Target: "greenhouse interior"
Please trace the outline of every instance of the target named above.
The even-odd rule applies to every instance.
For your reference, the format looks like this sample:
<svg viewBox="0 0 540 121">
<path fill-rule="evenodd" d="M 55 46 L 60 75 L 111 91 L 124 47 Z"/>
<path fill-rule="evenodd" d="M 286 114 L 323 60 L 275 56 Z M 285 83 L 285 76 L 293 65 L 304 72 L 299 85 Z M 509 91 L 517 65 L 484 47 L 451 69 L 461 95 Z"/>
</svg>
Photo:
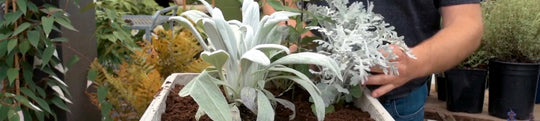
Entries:
<svg viewBox="0 0 540 121">
<path fill-rule="evenodd" d="M 0 0 L 0 121 L 243 121 L 483 121 L 540 121 L 540 0 Z"/>
</svg>

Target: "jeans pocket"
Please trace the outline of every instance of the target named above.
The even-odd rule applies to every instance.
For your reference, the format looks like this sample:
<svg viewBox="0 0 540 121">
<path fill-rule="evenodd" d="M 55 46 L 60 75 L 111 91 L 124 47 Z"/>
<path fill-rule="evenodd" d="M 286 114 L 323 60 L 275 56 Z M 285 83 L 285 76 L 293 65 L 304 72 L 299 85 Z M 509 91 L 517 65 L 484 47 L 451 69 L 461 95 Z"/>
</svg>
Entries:
<svg viewBox="0 0 540 121">
<path fill-rule="evenodd" d="M 425 100 L 427 96 L 427 90 L 426 86 L 422 86 L 412 92 L 406 97 L 393 101 L 394 109 L 398 118 L 405 120 L 423 120 Z"/>
<path fill-rule="evenodd" d="M 395 104 L 397 102 L 394 102 L 394 105 L 397 118 L 395 116 L 396 120 L 401 121 L 405 120 L 408 121 L 417 121 L 414 119 L 419 118 L 423 118 L 424 113 L 424 109 L 423 105 L 419 107 L 417 106 L 399 106 Z"/>
</svg>

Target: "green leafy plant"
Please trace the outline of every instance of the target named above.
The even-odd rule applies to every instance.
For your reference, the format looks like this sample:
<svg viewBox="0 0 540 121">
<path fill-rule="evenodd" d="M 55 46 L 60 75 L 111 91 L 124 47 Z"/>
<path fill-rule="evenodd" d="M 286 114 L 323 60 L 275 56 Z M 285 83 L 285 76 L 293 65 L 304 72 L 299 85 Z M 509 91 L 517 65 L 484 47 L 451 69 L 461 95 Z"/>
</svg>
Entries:
<svg viewBox="0 0 540 121">
<path fill-rule="evenodd" d="M 151 15 L 160 8 L 153 0 L 97 0 L 93 3 L 86 6 L 88 7 L 86 8 L 95 7 L 96 11 L 96 26 L 97 26 L 95 34 L 97 38 L 98 46 L 98 59 L 105 67 L 109 68 L 114 67 L 122 62 L 123 59 L 129 58 L 129 55 L 134 51 L 141 48 L 135 43 L 141 40 L 143 32 L 134 31 L 135 36 L 132 36 L 132 31 L 128 27 L 129 25 L 122 20 L 121 17 L 123 15 Z"/>
<path fill-rule="evenodd" d="M 320 95 L 321 93 L 309 78 L 302 73 L 289 67 L 283 66 L 286 64 L 312 64 L 321 65 L 327 67 L 338 76 L 339 69 L 335 61 L 321 54 L 306 52 L 293 54 L 289 54 L 288 48 L 279 44 L 285 37 L 284 30 L 288 28 L 277 24 L 299 14 L 283 11 L 277 12 L 271 15 L 263 16 L 260 21 L 259 4 L 251 0 L 243 0 L 242 13 L 244 17 L 241 22 L 237 20 L 225 21 L 219 8 L 213 8 L 206 2 L 202 1 L 209 11 L 212 18 L 202 18 L 201 20 L 205 31 L 209 39 L 207 44 L 197 32 L 192 22 L 181 16 L 170 18 L 179 22 L 184 26 L 190 29 L 196 36 L 204 49 L 201 58 L 212 65 L 191 81 L 179 92 L 180 97 L 191 96 L 199 105 L 199 114 L 207 114 L 211 119 L 223 121 L 240 120 L 239 107 L 244 106 L 257 115 L 257 120 L 271 121 L 274 117 L 274 111 L 273 107 L 278 103 L 283 105 L 293 111 L 291 118 L 294 118 L 294 106 L 291 102 L 286 100 L 277 98 L 265 88 L 265 84 L 269 81 L 279 79 L 286 80 L 290 80 L 298 84 L 310 94 L 312 99 L 315 104 L 315 109 L 318 120 L 323 120 L 325 112 L 324 103 Z M 275 56 L 283 52 L 290 55 L 279 57 Z M 270 60 L 275 57 L 275 61 Z M 220 89 L 224 90 L 223 94 Z"/>
<path fill-rule="evenodd" d="M 12 121 L 27 120 L 37 120 L 41 121 L 48 120 L 58 120 L 57 113 L 53 108 L 57 108 L 70 112 L 65 103 L 72 103 L 69 98 L 70 93 L 68 92 L 66 83 L 61 78 L 66 72 L 68 67 L 75 63 L 78 58 L 63 62 L 59 57 L 56 48 L 60 44 L 68 39 L 51 34 L 60 30 L 60 26 L 66 29 L 77 31 L 72 25 L 65 11 L 47 3 L 43 4 L 37 4 L 32 1 L 26 0 L 0 0 L 0 4 L 4 6 L 2 10 L 3 18 L 0 22 L 0 91 L 0 120 L 8 120 Z"/>
<path fill-rule="evenodd" d="M 488 54 L 496 59 L 503 61 L 520 62 L 538 62 L 540 59 L 540 13 L 540 7 L 534 7 L 540 5 L 540 1 L 536 0 L 521 0 L 517 1 L 509 0 L 492 0 L 487 2 L 483 3 L 484 13 L 484 24 L 485 30 L 483 38 L 484 39 L 483 43 Z"/>
<path fill-rule="evenodd" d="M 487 65 L 489 58 L 490 58 L 488 54 L 482 45 L 481 45 L 479 49 L 478 49 L 471 55 L 466 59 L 459 64 L 458 67 L 459 68 L 479 69 L 487 69 Z"/>
</svg>

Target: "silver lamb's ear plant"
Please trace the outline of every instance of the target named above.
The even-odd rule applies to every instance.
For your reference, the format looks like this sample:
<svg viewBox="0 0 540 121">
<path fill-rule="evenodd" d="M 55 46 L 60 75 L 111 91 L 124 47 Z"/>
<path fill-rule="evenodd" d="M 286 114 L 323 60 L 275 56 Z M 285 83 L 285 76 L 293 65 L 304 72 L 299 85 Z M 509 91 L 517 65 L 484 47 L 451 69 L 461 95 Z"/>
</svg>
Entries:
<svg viewBox="0 0 540 121">
<path fill-rule="evenodd" d="M 332 75 L 326 73 L 327 68 L 323 68 L 321 72 L 314 72 L 323 76 L 321 83 L 316 85 L 322 90 L 326 105 L 330 105 L 340 98 L 341 94 L 345 92 L 346 100 L 350 100 L 351 95 L 347 95 L 352 90 L 359 90 L 357 85 L 365 82 L 369 73 L 371 67 L 378 67 L 384 70 L 384 74 L 399 74 L 396 66 L 396 62 L 389 61 L 399 57 L 391 51 L 396 47 L 408 55 L 408 57 L 415 58 L 403 40 L 403 37 L 399 37 L 394 30 L 394 27 L 383 21 L 383 17 L 379 14 L 372 12 L 374 5 L 370 3 L 366 9 L 361 2 L 355 2 L 349 5 L 349 0 L 325 0 L 329 6 L 308 5 L 307 9 L 319 18 L 329 18 L 325 21 L 319 20 L 320 27 L 309 27 L 317 30 L 323 34 L 326 40 L 315 40 L 320 44 L 319 48 L 322 54 L 324 53 L 338 62 L 342 75 L 345 80 L 339 81 L 331 77 Z"/>
<path fill-rule="evenodd" d="M 213 65 L 213 67 L 209 67 L 198 76 L 187 84 L 179 93 L 180 96 L 191 96 L 200 106 L 196 118 L 206 113 L 212 120 L 225 121 L 238 120 L 239 115 L 238 111 L 239 107 L 243 105 L 257 115 L 257 120 L 266 121 L 272 121 L 274 118 L 274 113 L 273 104 L 279 103 L 292 110 L 293 114 L 290 118 L 294 118 L 294 105 L 289 101 L 277 98 L 265 88 L 266 82 L 278 79 L 282 80 L 284 79 L 293 81 L 303 87 L 311 96 L 315 105 L 316 115 L 319 120 L 323 120 L 325 112 L 324 100 L 320 97 L 321 93 L 316 86 L 307 76 L 300 72 L 291 68 L 283 66 L 289 64 L 313 64 L 323 66 L 332 74 L 339 75 L 339 68 L 334 60 L 324 55 L 316 53 L 301 53 L 291 54 L 290 55 L 287 47 L 280 45 L 282 39 L 285 35 L 284 31 L 287 27 L 278 25 L 279 22 L 287 20 L 289 17 L 298 15 L 298 13 L 280 11 L 268 16 L 263 16 L 260 21 L 259 4 L 251 0 L 243 0 L 242 13 L 244 17 L 241 21 L 235 20 L 225 21 L 221 11 L 217 8 L 212 8 L 206 1 L 201 1 L 207 8 L 211 15 L 211 18 L 200 14 L 200 12 L 186 12 L 180 16 L 170 18 L 170 20 L 175 20 L 191 30 L 203 47 L 205 51 L 201 54 L 201 58 L 207 62 Z M 206 43 L 195 28 L 192 22 L 202 21 L 204 26 L 204 30 L 208 36 L 208 43 Z M 280 53 L 285 53 L 289 55 L 279 58 L 273 62 L 269 59 Z M 220 90 L 220 86 L 224 91 L 223 96 Z M 339 80 L 342 76 L 337 76 Z"/>
</svg>

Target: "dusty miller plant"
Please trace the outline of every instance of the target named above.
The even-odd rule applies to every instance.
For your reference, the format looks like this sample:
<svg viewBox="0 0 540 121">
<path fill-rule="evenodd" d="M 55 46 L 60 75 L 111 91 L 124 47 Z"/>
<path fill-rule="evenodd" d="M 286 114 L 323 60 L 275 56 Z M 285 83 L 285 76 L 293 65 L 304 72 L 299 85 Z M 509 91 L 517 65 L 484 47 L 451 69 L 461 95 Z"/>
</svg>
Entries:
<svg viewBox="0 0 540 121">
<path fill-rule="evenodd" d="M 324 102 L 316 85 L 306 76 L 300 72 L 283 65 L 288 64 L 315 64 L 327 67 L 329 71 L 337 75 L 339 69 L 336 62 L 332 59 L 322 54 L 312 53 L 307 52 L 303 53 L 289 54 L 288 48 L 279 44 L 285 37 L 285 26 L 278 25 L 278 23 L 289 19 L 289 17 L 299 15 L 296 13 L 282 11 L 269 15 L 264 16 L 260 20 L 259 4 L 251 0 L 243 0 L 242 13 L 244 17 L 241 21 L 236 20 L 226 21 L 220 9 L 211 7 L 207 2 L 201 1 L 207 8 L 212 17 L 206 17 L 199 12 L 195 11 L 188 11 L 182 14 L 183 16 L 174 17 L 170 18 L 177 21 L 192 31 L 204 49 L 200 57 L 213 66 L 209 67 L 187 84 L 179 93 L 180 96 L 190 96 L 200 105 L 196 118 L 206 113 L 211 119 L 222 121 L 240 120 L 239 107 L 244 106 L 256 114 L 257 114 L 257 120 L 268 121 L 274 120 L 274 107 L 279 103 L 292 110 L 293 112 L 290 118 L 294 118 L 294 105 L 292 102 L 282 99 L 276 98 L 265 87 L 266 82 L 273 80 L 290 80 L 298 84 L 308 92 L 314 102 L 318 120 L 323 120 L 325 111 Z M 194 25 L 195 22 L 200 24 L 201 20 L 208 38 L 209 45 L 204 41 Z M 290 55 L 280 57 L 275 56 L 281 53 L 285 53 Z M 271 62 L 271 58 L 277 60 Z M 220 88 L 224 90 L 223 94 L 220 90 Z"/>
<path fill-rule="evenodd" d="M 381 68 L 385 74 L 399 74 L 395 62 L 390 61 L 399 57 L 391 51 L 396 47 L 408 55 L 408 57 L 415 58 L 403 40 L 403 36 L 398 36 L 394 29 L 394 27 L 383 21 L 383 16 L 373 12 L 374 4 L 369 4 L 366 8 L 362 2 L 354 2 L 349 5 L 348 0 L 326 0 L 329 6 L 319 6 L 311 4 L 307 7 L 308 11 L 312 11 L 313 15 L 324 19 L 319 21 L 320 26 L 310 27 L 309 28 L 315 29 L 322 33 L 325 40 L 315 40 L 319 45 L 318 50 L 338 62 L 344 81 L 333 78 L 331 74 L 327 73 L 327 69 L 323 67 L 321 71 L 313 73 L 322 75 L 321 82 L 316 85 L 323 91 L 323 95 L 326 105 L 332 104 L 339 99 L 343 99 L 341 94 L 345 94 L 345 98 L 349 101 L 352 99 L 350 94 L 352 89 L 356 95 L 355 97 L 359 96 L 358 91 L 361 91 L 357 85 L 365 82 L 371 70 L 371 67 Z"/>
</svg>

